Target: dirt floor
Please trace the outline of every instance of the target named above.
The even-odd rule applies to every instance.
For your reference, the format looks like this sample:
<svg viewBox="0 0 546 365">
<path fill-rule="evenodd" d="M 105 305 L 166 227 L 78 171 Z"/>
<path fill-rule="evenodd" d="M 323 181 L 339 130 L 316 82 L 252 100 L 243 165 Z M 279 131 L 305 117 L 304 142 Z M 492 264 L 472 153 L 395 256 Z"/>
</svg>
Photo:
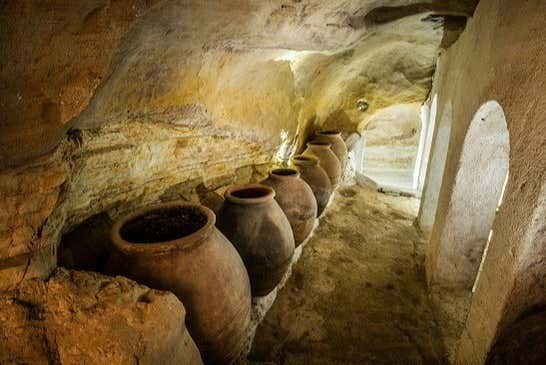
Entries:
<svg viewBox="0 0 546 365">
<path fill-rule="evenodd" d="M 424 241 L 413 225 L 419 204 L 418 199 L 388 196 L 367 188 L 355 185 L 340 188 L 332 204 L 321 219 L 319 226 L 303 251 L 302 257 L 293 269 L 293 274 L 279 294 L 273 306 L 259 327 L 249 359 L 249 363 L 296 364 L 446 364 L 446 352 L 426 294 L 424 271 Z"/>
</svg>

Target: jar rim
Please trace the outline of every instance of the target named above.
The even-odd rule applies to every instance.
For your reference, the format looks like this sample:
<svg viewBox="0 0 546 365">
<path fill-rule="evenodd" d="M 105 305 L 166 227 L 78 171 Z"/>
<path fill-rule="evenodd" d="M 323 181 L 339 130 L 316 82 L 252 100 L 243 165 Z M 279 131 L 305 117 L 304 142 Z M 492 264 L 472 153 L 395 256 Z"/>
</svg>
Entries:
<svg viewBox="0 0 546 365">
<path fill-rule="evenodd" d="M 248 205 L 253 204 L 258 204 L 267 202 L 273 200 L 275 196 L 275 191 L 270 187 L 266 185 L 262 184 L 245 184 L 241 185 L 233 185 L 227 188 L 224 195 L 226 200 L 236 204 Z"/>
<path fill-rule="evenodd" d="M 290 179 L 297 178 L 301 175 L 300 174 L 296 169 L 292 168 L 286 168 L 282 167 L 284 168 L 275 168 L 271 170 L 270 169 L 269 175 L 275 178 L 286 179 Z"/>
<path fill-rule="evenodd" d="M 212 233 L 216 221 L 216 217 L 213 211 L 203 205 L 179 201 L 174 201 L 145 207 L 126 215 L 115 223 L 111 231 L 111 239 L 113 244 L 116 248 L 124 253 L 128 254 L 141 252 L 156 253 L 190 248 L 200 244 Z M 204 224 L 190 233 L 181 235 L 173 239 L 162 241 L 162 240 L 147 242 L 134 242 L 123 235 L 122 230 L 131 222 L 144 217 L 155 212 L 168 211 L 178 209 L 190 209 L 195 211 L 202 215 L 205 220 Z"/>
</svg>

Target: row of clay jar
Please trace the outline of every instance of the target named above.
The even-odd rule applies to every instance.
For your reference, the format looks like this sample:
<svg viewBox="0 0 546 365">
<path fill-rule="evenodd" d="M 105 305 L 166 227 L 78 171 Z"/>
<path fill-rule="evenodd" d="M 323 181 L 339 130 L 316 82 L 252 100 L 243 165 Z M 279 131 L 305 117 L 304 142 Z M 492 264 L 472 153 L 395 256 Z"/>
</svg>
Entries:
<svg viewBox="0 0 546 365">
<path fill-rule="evenodd" d="M 216 216 L 213 211 L 201 205 L 179 202 L 172 202 L 142 209 L 116 222 L 112 230 L 112 250 L 107 269 L 108 273 L 123 275 L 153 288 L 171 291 L 181 300 L 187 310 L 186 325 L 199 350 L 204 361 L 209 364 L 229 364 L 240 355 L 247 341 L 251 316 L 251 298 L 268 295 L 279 283 L 290 266 L 295 248 L 311 234 L 316 217 L 320 215 L 328 203 L 332 190 L 340 181 L 342 168 L 346 162 L 347 149 L 337 157 L 330 146 L 345 146 L 338 132 L 322 132 L 319 139 L 308 143 L 305 152 L 293 159 L 294 168 L 274 169 L 261 184 L 251 184 L 227 187 L 223 205 Z M 343 148 L 335 147 L 342 152 Z"/>
</svg>

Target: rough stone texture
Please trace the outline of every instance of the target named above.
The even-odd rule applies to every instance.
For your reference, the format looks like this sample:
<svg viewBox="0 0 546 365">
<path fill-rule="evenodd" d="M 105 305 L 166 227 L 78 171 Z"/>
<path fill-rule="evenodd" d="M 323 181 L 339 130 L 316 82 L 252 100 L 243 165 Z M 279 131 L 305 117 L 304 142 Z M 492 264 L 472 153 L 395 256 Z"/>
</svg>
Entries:
<svg viewBox="0 0 546 365">
<path fill-rule="evenodd" d="M 511 364 L 532 365 L 544 364 L 546 361 L 546 312 L 542 311 L 541 312 L 532 314 L 520 319 L 506 329 L 492 349 L 487 361 L 487 365 L 507 365 Z"/>
<path fill-rule="evenodd" d="M 431 10 L 472 12 L 471 0 L 458 4 L 439 5 L 439 1 L 426 2 L 422 7 L 408 9 L 388 23 L 378 14 L 366 20 L 366 15 L 380 6 L 404 7 L 417 1 L 343 1 L 308 0 L 290 3 L 237 0 L 222 1 L 140 0 L 67 2 L 62 0 L 45 2 L 1 2 L 2 50 L 0 96 L 0 203 L 0 270 L 0 289 L 13 287 L 24 278 L 46 277 L 55 265 L 56 247 L 60 235 L 92 215 L 105 211 L 112 217 L 136 207 L 163 200 L 181 198 L 218 206 L 220 188 L 236 179 L 247 180 L 260 173 L 254 166 L 266 164 L 281 143 L 301 144 L 306 134 L 318 125 L 331 126 L 353 132 L 372 112 L 395 102 L 421 102 L 427 95 L 443 33 L 441 22 L 424 12 Z M 357 101 L 363 98 L 371 103 L 368 112 L 358 112 Z"/>
<path fill-rule="evenodd" d="M 67 2 L 61 0 L 39 3 L 1 3 L 2 46 L 0 95 L 4 98 L 0 106 L 0 220 L 0 288 L 11 288 L 24 278 L 45 277 L 54 268 L 58 236 L 92 215 L 106 210 L 111 217 L 149 203 L 180 198 L 218 206 L 220 187 L 239 179 L 243 181 L 261 173 L 252 166 L 264 165 L 281 143 L 301 144 L 306 134 L 318 125 L 334 125 L 351 132 L 373 111 L 395 102 L 419 102 L 426 98 L 442 36 L 442 25 L 425 13 L 399 18 L 388 24 L 378 19 L 366 21 L 364 16 L 384 2 L 347 1 L 340 3 L 308 0 L 287 5 L 282 2 L 165 0 L 160 2 L 140 0 Z M 370 102 L 369 112 L 357 111 L 357 101 L 364 98 Z M 468 12 L 470 1 L 462 5 L 451 4 L 447 6 Z M 388 2 L 389 6 L 405 6 L 415 1 Z M 435 10 L 436 1 L 418 11 Z"/>
<path fill-rule="evenodd" d="M 346 186 L 339 189 L 332 206 L 325 214 L 313 237 L 304 249 L 301 257 L 285 287 L 278 292 L 276 301 L 257 331 L 253 348 L 249 358 L 250 362 L 267 362 L 284 364 L 435 364 L 444 362 L 445 356 L 438 329 L 434 320 L 427 296 L 424 272 L 424 242 L 412 224 L 417 211 L 418 201 L 410 198 L 392 197 L 359 186 Z"/>
<path fill-rule="evenodd" d="M 481 364 L 485 362 L 487 354 L 499 333 L 517 317 L 546 301 L 544 286 L 544 217 L 546 169 L 546 143 L 544 133 L 536 133 L 546 126 L 546 104 L 542 96 L 546 77 L 546 37 L 542 30 L 546 25 L 546 3 L 539 0 L 517 3 L 507 0 L 482 0 L 479 4 L 472 19 L 458 41 L 439 60 L 442 72 L 438 76 L 438 115 L 442 115 L 447 105 L 451 105 L 453 122 L 444 178 L 439 197 L 435 223 L 431 235 L 427 266 L 428 275 L 432 275 L 436 246 L 446 222 L 445 213 L 450 202 L 464 139 L 472 118 L 481 105 L 491 100 L 497 101 L 504 110 L 510 136 L 510 170 L 503 203 L 496 215 L 492 228 L 494 233 L 486 256 L 457 352 L 457 364 Z M 469 216 L 474 212 L 466 211 Z M 525 271 L 531 275 L 522 275 Z"/>
<path fill-rule="evenodd" d="M 469 308 L 472 298 L 472 294 L 470 290 L 459 288 L 435 286 L 429 290 L 429 295 L 435 317 L 438 323 L 444 345 L 448 354 L 448 358 L 450 365 L 456 361 L 458 344 L 462 333 L 465 327 Z"/>
<path fill-rule="evenodd" d="M 220 130 L 227 129 L 261 139 L 277 138 L 281 130 L 289 131 L 294 137 L 298 124 L 303 128 L 316 119 L 317 124 L 338 124 L 343 117 L 346 130 L 354 129 L 366 115 L 357 111 L 356 102 L 363 98 L 370 102 L 372 112 L 397 100 L 401 102 L 423 101 L 429 88 L 437 51 L 443 36 L 440 18 L 427 17 L 425 12 L 466 15 L 472 12 L 475 0 L 456 1 L 388 0 L 371 1 L 351 0 L 336 2 L 324 0 L 306 0 L 297 2 L 232 0 L 223 1 L 145 0 L 125 0 L 113 2 L 102 0 L 71 1 L 58 0 L 45 2 L 2 2 L 1 7 L 2 45 L 0 94 L 3 101 L 0 105 L 0 169 L 20 163 L 46 153 L 58 144 L 69 127 L 88 127 L 137 118 L 196 124 L 210 121 Z M 388 13 L 399 14 L 392 17 L 381 16 Z"/>
<path fill-rule="evenodd" d="M 63 187 L 67 177 L 64 166 L 52 158 L 23 167 L 0 172 L 0 290 L 18 283 L 25 277 L 31 278 L 49 271 L 55 254 L 48 242 L 56 239 L 56 221 L 49 218 L 53 213 L 61 198 Z"/>
<path fill-rule="evenodd" d="M 158 0 L 123 0 L 119 1 L 93 0 L 78 1 L 66 0 L 50 0 L 46 1 L 1 1 L 0 6 L 0 42 L 1 46 L 0 69 L 0 117 L 0 167 L 19 163 L 47 152 L 57 145 L 70 125 L 70 121 L 86 108 L 96 89 L 107 76 L 112 56 L 120 39 L 133 22 Z"/>
<path fill-rule="evenodd" d="M 97 274 L 59 269 L 47 281 L 35 280 L 26 281 L 17 291 L 4 293 L 0 298 L 0 363 L 55 364 L 136 364 L 202 364 L 199 353 L 184 324 L 185 309 L 173 294 L 149 289 L 122 277 L 110 278 Z"/>
<path fill-rule="evenodd" d="M 294 33 L 310 40 L 305 46 L 298 40 L 277 30 L 270 35 L 260 33 L 262 27 L 269 29 L 281 21 L 276 18 L 265 25 L 253 18 L 268 12 L 267 6 L 261 7 L 240 8 L 228 22 L 220 13 L 226 11 L 226 5 L 213 2 L 181 5 L 175 1 L 167 1 L 154 9 L 129 33 L 114 62 L 112 74 L 76 122 L 79 128 L 97 127 L 109 121 L 130 118 L 156 118 L 159 113 L 163 119 L 174 123 L 205 124 L 216 130 L 243 135 L 250 139 L 277 144 L 282 130 L 294 138 L 317 125 L 332 126 L 351 133 L 370 114 L 395 102 L 423 102 L 430 87 L 438 48 L 442 38 L 442 27 L 433 21 L 423 21 L 426 13 L 369 28 L 369 36 L 363 37 L 364 30 L 343 26 L 344 34 L 355 38 L 352 44 L 348 39 L 337 38 L 321 44 L 315 40 L 323 29 Z M 184 27 L 196 19 L 208 25 L 196 31 Z M 363 98 L 369 101 L 370 109 L 363 113 L 358 110 L 357 101 Z M 301 16 L 325 17 L 320 6 L 308 15 L 305 9 Z M 207 22 L 214 18 L 223 35 Z M 289 10 L 282 10 L 289 17 L 296 16 Z M 287 23 L 290 28 L 300 25 Z"/>
<path fill-rule="evenodd" d="M 0 172 L 0 239 L 0 289 L 14 288 L 23 278 L 46 277 L 56 264 L 56 249 L 61 235 L 91 216 L 106 211 L 111 219 L 139 207 L 158 202 L 178 199 L 213 204 L 212 194 L 221 193 L 222 187 L 234 183 L 245 183 L 263 178 L 263 168 L 254 166 L 269 165 L 271 152 L 256 144 L 238 139 L 208 135 L 206 130 L 197 130 L 186 127 L 157 123 L 132 122 L 112 124 L 99 130 L 82 131 L 62 144 L 53 154 L 28 165 Z"/>
</svg>

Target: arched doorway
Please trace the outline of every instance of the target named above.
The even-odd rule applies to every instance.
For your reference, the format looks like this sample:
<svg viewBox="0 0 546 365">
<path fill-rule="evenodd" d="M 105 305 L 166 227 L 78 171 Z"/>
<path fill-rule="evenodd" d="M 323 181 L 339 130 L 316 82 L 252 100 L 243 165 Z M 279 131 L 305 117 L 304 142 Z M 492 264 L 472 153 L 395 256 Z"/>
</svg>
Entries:
<svg viewBox="0 0 546 365">
<path fill-rule="evenodd" d="M 438 200 L 443 179 L 445 164 L 448 152 L 451 132 L 452 116 L 452 109 L 451 104 L 449 101 L 444 108 L 438 126 L 437 134 L 432 148 L 432 152 L 430 156 L 430 164 L 428 168 L 426 184 L 422 196 L 419 217 L 419 225 L 422 231 L 427 235 L 432 229 L 436 213 Z"/>
<path fill-rule="evenodd" d="M 481 106 L 472 120 L 464 141 L 450 200 L 446 213 L 445 223 L 437 245 L 438 249 L 431 280 L 443 286 L 454 286 L 469 289 L 473 286 L 488 239 L 492 234 L 491 229 L 507 177 L 509 166 L 509 136 L 505 116 L 501 106 L 496 101 L 489 101 Z"/>
<path fill-rule="evenodd" d="M 363 146 L 361 172 L 376 182 L 380 188 L 386 191 L 404 192 L 411 194 L 415 194 L 414 177 L 414 171 L 416 167 L 421 131 L 420 105 L 414 104 L 399 104 L 382 109 L 370 118 L 363 131 Z"/>
</svg>

